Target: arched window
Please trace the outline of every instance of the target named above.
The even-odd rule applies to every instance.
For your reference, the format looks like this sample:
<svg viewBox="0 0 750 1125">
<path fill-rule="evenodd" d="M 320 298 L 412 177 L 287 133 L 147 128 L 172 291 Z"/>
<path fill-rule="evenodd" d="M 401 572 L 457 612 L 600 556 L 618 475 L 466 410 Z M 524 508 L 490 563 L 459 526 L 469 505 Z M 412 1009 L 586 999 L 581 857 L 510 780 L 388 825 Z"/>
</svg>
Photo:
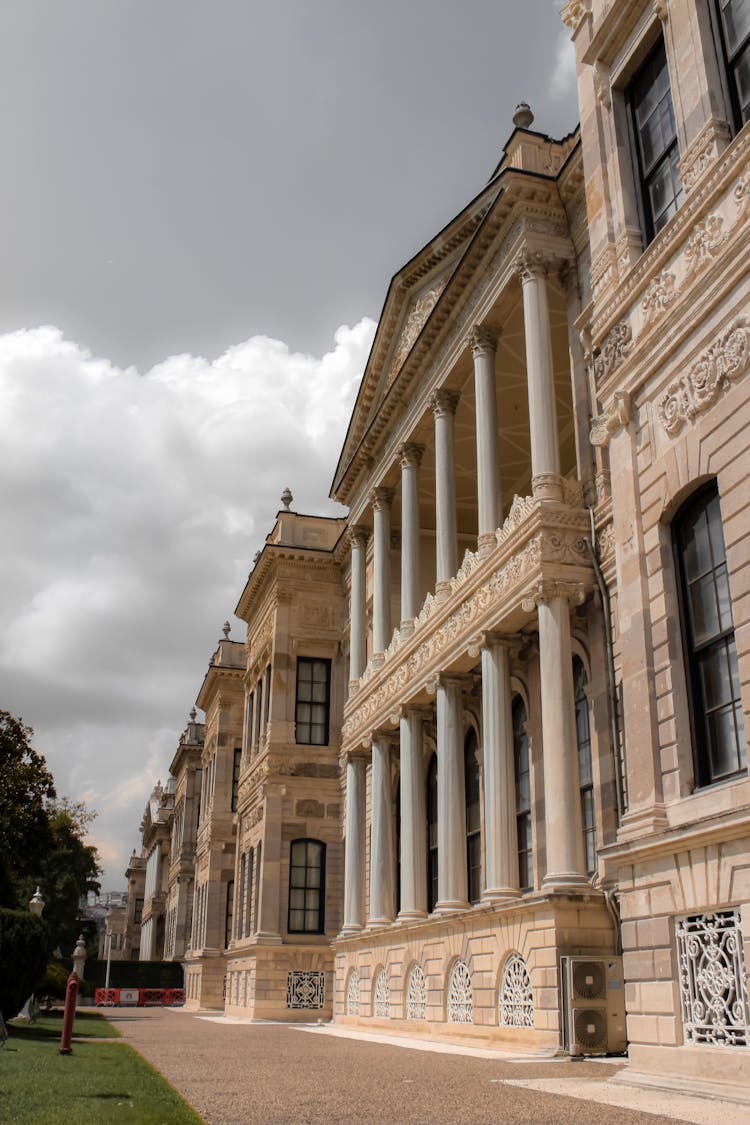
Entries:
<svg viewBox="0 0 750 1125">
<path fill-rule="evenodd" d="M 288 933 L 324 933 L 325 876 L 325 860 L 326 844 L 312 839 L 299 839 L 291 842 L 290 851 Z"/>
<path fill-rule="evenodd" d="M 473 1022 L 473 1003 L 471 974 L 469 968 L 461 959 L 453 964 L 448 983 L 447 1010 L 447 1022 L 452 1023 L 465 1023 L 469 1024 Z"/>
<path fill-rule="evenodd" d="M 469 903 L 478 903 L 481 896 L 481 815 L 480 776 L 478 756 L 478 746 L 476 733 L 473 728 L 467 733 L 464 746 L 464 763 L 466 818 L 467 886 Z"/>
<path fill-rule="evenodd" d="M 411 966 L 407 982 L 407 1020 L 424 1020 L 426 1008 L 426 984 L 423 970 L 418 963 Z"/>
<path fill-rule="evenodd" d="M 438 898 L 438 810 L 437 777 L 437 756 L 433 754 L 430 760 L 427 773 L 427 792 L 426 796 L 427 824 L 427 889 L 428 911 L 432 912 L 435 908 Z"/>
<path fill-rule="evenodd" d="M 376 1018 L 388 1019 L 390 1015 L 390 1010 L 388 990 L 388 984 L 385 969 L 381 967 L 375 977 L 373 1004 L 373 1013 Z"/>
<path fill-rule="evenodd" d="M 517 953 L 513 953 L 508 959 L 504 967 L 500 985 L 498 1002 L 499 1006 L 499 1022 L 500 1026 L 521 1027 L 534 1027 L 534 1014 L 533 995 L 529 976 L 525 960 Z"/>
<path fill-rule="evenodd" d="M 518 695 L 513 700 L 512 713 L 515 778 L 519 885 L 522 890 L 533 889 L 533 869 L 531 801 L 530 792 L 530 770 L 528 736 L 526 732 L 527 712 L 522 697 Z"/>
<path fill-rule="evenodd" d="M 346 1000 L 346 1014 L 357 1016 L 359 1015 L 359 979 L 357 969 L 352 969 L 349 977 Z"/>
<path fill-rule="evenodd" d="M 594 794 L 588 698 L 586 694 L 587 676 L 582 660 L 576 655 L 573 659 L 573 674 L 577 745 L 585 862 L 587 873 L 592 874 L 596 867 L 596 844 Z"/>
<path fill-rule="evenodd" d="M 683 642 L 690 694 L 696 786 L 705 786 L 746 772 L 747 757 L 731 602 L 718 490 L 714 483 L 694 496 L 680 511 L 672 525 L 680 582 Z"/>
</svg>

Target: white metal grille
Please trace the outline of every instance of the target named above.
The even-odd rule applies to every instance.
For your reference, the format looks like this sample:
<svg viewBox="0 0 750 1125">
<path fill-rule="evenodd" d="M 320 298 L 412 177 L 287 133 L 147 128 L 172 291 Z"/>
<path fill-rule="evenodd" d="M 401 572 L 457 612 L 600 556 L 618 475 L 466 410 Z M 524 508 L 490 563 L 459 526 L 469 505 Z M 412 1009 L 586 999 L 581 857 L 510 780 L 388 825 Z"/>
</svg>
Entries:
<svg viewBox="0 0 750 1125">
<path fill-rule="evenodd" d="M 374 995 L 374 1015 L 378 1018 L 389 1018 L 390 1014 L 389 1006 L 388 987 L 385 969 L 381 967 L 376 976 Z"/>
<path fill-rule="evenodd" d="M 420 965 L 416 964 L 410 969 L 407 985 L 407 1020 L 424 1020 L 426 1007 L 426 990 L 424 973 Z"/>
<path fill-rule="evenodd" d="M 739 911 L 729 910 L 676 920 L 676 933 L 683 1027 L 686 1042 L 710 1044 L 720 1046 L 750 1046 L 750 1009 L 746 985 Z"/>
<path fill-rule="evenodd" d="M 499 1022 L 501 1026 L 520 1027 L 534 1027 L 534 1009 L 532 988 L 526 964 L 523 958 L 515 953 L 507 960 L 502 976 L 499 994 Z"/>
<path fill-rule="evenodd" d="M 298 1009 L 317 1010 L 323 1008 L 325 1003 L 325 979 L 323 971 L 292 971 L 288 973 L 287 994 L 287 1001 L 286 1005 L 288 1009 Z"/>
<path fill-rule="evenodd" d="M 448 1022 L 455 1023 L 472 1023 L 473 1010 L 471 974 L 467 966 L 463 961 L 459 960 L 454 965 L 451 971 L 448 989 L 447 1016 Z"/>
<path fill-rule="evenodd" d="M 346 1014 L 359 1016 L 359 979 L 357 969 L 351 971 L 348 984 L 346 1003 Z"/>
</svg>

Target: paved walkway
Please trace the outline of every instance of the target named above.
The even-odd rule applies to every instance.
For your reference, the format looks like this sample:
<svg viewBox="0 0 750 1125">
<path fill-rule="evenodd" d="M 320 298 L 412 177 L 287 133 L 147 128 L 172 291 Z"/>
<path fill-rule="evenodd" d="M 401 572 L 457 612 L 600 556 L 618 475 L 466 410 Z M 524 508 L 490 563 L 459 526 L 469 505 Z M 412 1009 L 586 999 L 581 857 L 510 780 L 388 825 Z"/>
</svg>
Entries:
<svg viewBox="0 0 750 1125">
<path fill-rule="evenodd" d="M 178 1009 L 113 1009 L 105 1013 L 132 1045 L 164 1075 L 211 1125 L 518 1125 L 674 1125 L 675 1120 L 703 1125 L 725 1125 L 743 1119 L 736 1105 L 678 1094 L 639 1090 L 609 1082 L 622 1068 L 619 1064 L 596 1061 L 488 1059 L 485 1052 L 455 1053 L 433 1050 L 427 1042 L 409 1051 L 382 1036 L 341 1034 L 337 1029 L 252 1023 L 198 1016 Z"/>
</svg>

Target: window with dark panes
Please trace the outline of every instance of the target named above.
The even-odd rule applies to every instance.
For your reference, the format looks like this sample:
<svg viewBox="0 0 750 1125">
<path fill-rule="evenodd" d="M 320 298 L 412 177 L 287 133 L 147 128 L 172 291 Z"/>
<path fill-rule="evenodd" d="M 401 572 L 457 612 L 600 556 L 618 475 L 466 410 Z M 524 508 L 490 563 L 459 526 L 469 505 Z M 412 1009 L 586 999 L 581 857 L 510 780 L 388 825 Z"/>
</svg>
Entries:
<svg viewBox="0 0 750 1125">
<path fill-rule="evenodd" d="M 722 44 L 729 83 L 735 129 L 739 130 L 750 117 L 750 0 L 718 0 L 717 7 L 718 11 Z"/>
<path fill-rule="evenodd" d="M 634 134 L 646 238 L 649 242 L 676 212 L 682 200 L 682 189 L 678 167 L 679 156 L 674 112 L 664 42 L 660 42 L 637 73 L 628 90 Z"/>
<path fill-rule="evenodd" d="M 136 898 L 135 901 L 133 920 L 134 924 L 140 924 L 142 919 L 142 914 L 144 903 L 144 898 Z"/>
<path fill-rule="evenodd" d="M 532 820 L 531 815 L 529 746 L 526 730 L 527 714 L 523 699 L 518 695 L 513 699 L 512 712 L 516 802 L 516 813 L 519 883 L 521 890 L 531 889 L 533 884 Z"/>
<path fill-rule="evenodd" d="M 467 888 L 469 902 L 473 904 L 481 900 L 481 810 L 480 777 L 477 737 L 475 732 L 472 728 L 466 736 L 464 748 L 464 763 L 466 822 Z"/>
<path fill-rule="evenodd" d="M 428 910 L 432 913 L 438 901 L 438 805 L 437 782 L 437 756 L 433 754 L 430 760 L 427 773 L 426 796 L 427 826 L 427 888 Z"/>
<path fill-rule="evenodd" d="M 236 813 L 238 805 L 239 782 L 242 754 L 242 747 L 234 748 L 231 797 L 231 811 Z"/>
<path fill-rule="evenodd" d="M 331 660 L 300 657 L 297 662 L 296 701 L 296 743 L 301 744 L 328 745 L 329 732 L 330 672 Z"/>
<path fill-rule="evenodd" d="M 292 842 L 290 848 L 288 931 L 292 933 L 324 933 L 325 863 L 326 846 L 322 842 L 311 839 L 300 839 Z"/>
<path fill-rule="evenodd" d="M 594 795 L 591 740 L 589 714 L 589 702 L 586 694 L 587 676 L 582 660 L 576 655 L 573 660 L 574 698 L 581 806 L 585 861 L 587 873 L 592 874 L 596 867 L 596 844 Z"/>
<path fill-rule="evenodd" d="M 746 772 L 747 756 L 738 667 L 726 557 L 718 491 L 715 482 L 689 501 L 679 512 L 673 525 L 681 592 L 684 649 L 689 676 L 691 710 L 693 726 L 696 785 L 701 786 L 724 780 Z"/>
<path fill-rule="evenodd" d="M 224 948 L 229 946 L 232 936 L 234 904 L 234 880 L 228 880 L 226 887 L 225 931 L 224 936 Z"/>
</svg>

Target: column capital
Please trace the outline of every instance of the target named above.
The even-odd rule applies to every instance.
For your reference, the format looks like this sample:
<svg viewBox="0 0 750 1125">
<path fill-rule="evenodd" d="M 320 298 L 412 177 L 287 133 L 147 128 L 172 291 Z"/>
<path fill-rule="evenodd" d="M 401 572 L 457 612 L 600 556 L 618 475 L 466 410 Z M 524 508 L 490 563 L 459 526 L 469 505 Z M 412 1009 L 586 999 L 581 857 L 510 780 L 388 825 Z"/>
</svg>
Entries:
<svg viewBox="0 0 750 1125">
<path fill-rule="evenodd" d="M 394 742 L 398 741 L 398 731 L 388 728 L 377 728 L 371 732 L 371 743 L 385 744 L 390 747 Z"/>
<path fill-rule="evenodd" d="M 480 634 L 479 641 L 479 645 L 480 649 L 502 648 L 506 649 L 510 653 L 517 653 L 522 647 L 525 639 L 519 634 L 508 634 L 492 631 L 484 631 Z"/>
<path fill-rule="evenodd" d="M 345 751 L 341 756 L 347 766 L 350 765 L 356 766 L 361 765 L 366 766 L 370 758 L 370 754 L 368 750 L 359 747 L 358 749 Z"/>
<path fill-rule="evenodd" d="M 446 388 L 439 388 L 433 392 L 428 401 L 428 403 L 436 418 L 454 415 L 460 398 L 460 393 L 456 391 Z"/>
<path fill-rule="evenodd" d="M 499 333 L 483 325 L 476 324 L 472 327 L 467 338 L 467 343 L 471 350 L 475 359 L 483 355 L 494 355 L 497 348 Z"/>
<path fill-rule="evenodd" d="M 353 525 L 348 528 L 346 533 L 349 546 L 353 549 L 365 549 L 368 537 L 368 532 L 366 528 L 360 525 Z"/>
<path fill-rule="evenodd" d="M 536 587 L 527 593 L 522 600 L 522 609 L 526 612 L 531 612 L 541 604 L 545 604 L 557 598 L 566 598 L 572 607 L 580 605 L 585 601 L 586 593 L 583 583 L 577 582 L 553 580 L 541 580 Z"/>
<path fill-rule="evenodd" d="M 397 450 L 400 466 L 404 468 L 411 466 L 418 467 L 421 462 L 425 447 L 420 444 L 406 442 L 400 445 Z"/>
<path fill-rule="evenodd" d="M 549 259 L 540 251 L 534 251 L 524 248 L 517 256 L 514 261 L 514 268 L 522 284 L 545 277 L 549 268 Z"/>
<path fill-rule="evenodd" d="M 471 673 L 447 672 L 445 673 L 439 673 L 436 678 L 438 685 L 445 688 L 456 687 L 463 689 L 474 682 Z"/>
<path fill-rule="evenodd" d="M 369 500 L 375 511 L 384 510 L 389 510 L 394 494 L 392 489 L 380 486 L 372 490 L 369 495 Z"/>
</svg>

